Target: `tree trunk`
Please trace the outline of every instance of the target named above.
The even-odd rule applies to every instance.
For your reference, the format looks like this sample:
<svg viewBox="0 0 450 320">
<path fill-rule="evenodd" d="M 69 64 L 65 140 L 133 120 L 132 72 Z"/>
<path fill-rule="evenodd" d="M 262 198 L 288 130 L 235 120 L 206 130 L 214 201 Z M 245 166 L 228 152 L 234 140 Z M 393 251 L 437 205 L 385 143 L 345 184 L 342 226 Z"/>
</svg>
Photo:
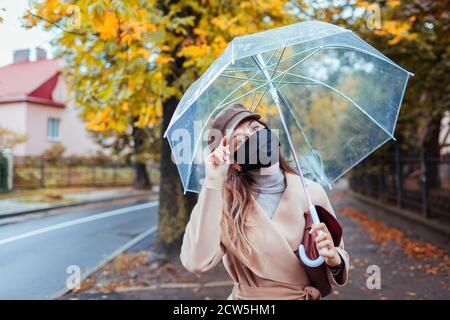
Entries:
<svg viewBox="0 0 450 320">
<path fill-rule="evenodd" d="M 159 217 L 158 226 L 157 243 L 159 250 L 170 252 L 179 249 L 187 220 L 189 208 L 188 204 L 184 196 L 180 177 L 176 166 L 171 157 L 171 150 L 167 139 L 162 139 L 160 167 L 161 173 L 159 203 Z M 172 97 L 164 103 L 163 122 L 161 128 L 161 138 L 169 123 L 175 109 L 178 103 L 177 97 Z"/>
<path fill-rule="evenodd" d="M 135 165 L 134 163 L 135 171 L 134 188 L 139 189 L 151 189 L 151 184 L 148 175 L 146 167 L 146 163 L 140 159 L 141 154 L 144 150 L 143 149 L 145 146 L 145 133 L 143 129 L 134 127 L 133 130 L 134 152 L 135 158 Z"/>
<path fill-rule="evenodd" d="M 178 255 L 186 225 L 191 211 L 197 201 L 197 195 L 192 193 L 184 195 L 182 185 L 176 164 L 172 161 L 170 145 L 163 135 L 179 102 L 178 98 L 174 96 L 165 101 L 163 107 L 163 116 L 161 128 L 161 142 L 160 175 L 159 213 L 158 230 L 155 250 L 167 255 Z M 171 57 L 177 57 L 174 62 L 172 72 L 165 77 L 169 86 L 174 84 L 177 79 L 186 71 L 183 65 L 184 61 L 184 57 L 178 57 L 178 53 L 181 48 L 181 43 L 175 47 L 171 53 Z M 161 1 L 158 1 L 158 7 L 167 15 L 171 5 L 178 3 L 178 1 Z M 182 17 L 195 15 L 188 5 L 178 14 Z M 195 26 L 192 26 L 190 33 L 192 34 Z"/>
<path fill-rule="evenodd" d="M 430 125 L 431 129 L 429 138 L 425 144 L 427 151 L 427 158 L 431 158 L 431 160 L 427 162 L 427 182 L 430 189 L 440 188 L 441 182 L 439 176 L 439 162 L 437 161 L 440 156 L 440 150 L 439 137 L 441 126 L 442 116 L 440 115 L 435 117 Z"/>
<path fill-rule="evenodd" d="M 144 190 L 151 189 L 151 184 L 147 173 L 146 164 L 141 162 L 136 162 L 134 166 L 135 168 L 135 173 L 134 188 L 137 189 Z"/>
</svg>

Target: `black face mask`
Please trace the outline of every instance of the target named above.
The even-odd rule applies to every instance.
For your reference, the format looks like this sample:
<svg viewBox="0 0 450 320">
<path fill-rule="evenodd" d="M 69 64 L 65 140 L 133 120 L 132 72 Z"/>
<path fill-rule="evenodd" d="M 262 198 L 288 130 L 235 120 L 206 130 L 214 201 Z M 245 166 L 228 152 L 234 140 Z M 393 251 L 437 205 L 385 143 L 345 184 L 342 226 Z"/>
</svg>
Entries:
<svg viewBox="0 0 450 320">
<path fill-rule="evenodd" d="M 278 137 L 269 128 L 264 128 L 257 131 L 248 138 L 245 142 L 240 145 L 233 155 L 234 161 L 238 163 L 244 172 L 271 166 L 279 161 L 279 150 L 278 148 L 280 144 Z"/>
</svg>

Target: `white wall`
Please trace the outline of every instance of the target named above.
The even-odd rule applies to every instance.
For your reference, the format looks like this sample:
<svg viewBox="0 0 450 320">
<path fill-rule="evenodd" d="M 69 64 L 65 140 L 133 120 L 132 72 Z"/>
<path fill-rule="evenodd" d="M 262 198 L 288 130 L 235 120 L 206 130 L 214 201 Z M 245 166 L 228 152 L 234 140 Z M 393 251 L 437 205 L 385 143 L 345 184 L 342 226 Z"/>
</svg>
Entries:
<svg viewBox="0 0 450 320">
<path fill-rule="evenodd" d="M 26 111 L 27 107 L 25 102 L 19 102 L 17 103 L 10 103 L 0 104 L 0 127 L 7 129 L 12 130 L 20 134 L 27 134 L 26 119 Z M 26 147 L 24 143 L 15 147 L 12 151 L 14 155 L 22 156 L 26 154 Z"/>
<path fill-rule="evenodd" d="M 62 129 L 64 126 L 64 122 L 63 118 L 65 112 L 64 108 L 60 108 L 51 106 L 46 106 L 33 103 L 27 103 L 26 119 L 27 135 L 28 138 L 25 144 L 26 155 L 40 155 L 44 151 L 52 147 L 57 142 L 48 140 L 47 133 L 47 122 L 48 118 L 55 118 L 60 119 L 60 128 L 61 142 L 64 146 L 63 133 Z M 77 134 L 75 131 L 73 134 Z"/>
<path fill-rule="evenodd" d="M 64 156 L 78 155 L 79 156 L 87 156 L 94 155 L 96 151 L 101 147 L 93 142 L 78 115 L 78 110 L 75 109 L 73 103 L 69 103 L 65 108 L 49 107 L 32 103 L 27 103 L 27 125 L 28 139 L 26 143 L 26 155 L 38 155 L 49 148 L 56 143 L 61 143 L 66 149 Z M 48 140 L 47 133 L 47 124 L 48 118 L 56 118 L 60 120 L 60 140 L 57 142 Z"/>
</svg>

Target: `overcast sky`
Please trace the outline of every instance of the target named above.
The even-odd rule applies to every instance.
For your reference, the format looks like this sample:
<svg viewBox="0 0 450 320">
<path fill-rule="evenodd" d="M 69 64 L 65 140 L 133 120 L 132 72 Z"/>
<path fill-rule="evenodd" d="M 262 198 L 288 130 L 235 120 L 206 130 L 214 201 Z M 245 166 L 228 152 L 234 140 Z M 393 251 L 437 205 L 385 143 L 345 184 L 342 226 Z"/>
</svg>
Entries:
<svg viewBox="0 0 450 320">
<path fill-rule="evenodd" d="M 27 7 L 28 1 L 26 0 L 0 0 L 0 8 L 5 8 L 6 12 L 0 10 L 0 13 L 4 19 L 3 24 L 0 24 L 0 66 L 3 66 L 12 62 L 13 50 L 28 48 L 32 49 L 31 58 L 34 59 L 34 48 L 39 46 L 47 50 L 47 51 L 51 57 L 51 48 L 49 44 L 52 34 L 44 31 L 37 27 L 30 30 L 27 30 L 21 26 L 20 18 Z"/>
</svg>

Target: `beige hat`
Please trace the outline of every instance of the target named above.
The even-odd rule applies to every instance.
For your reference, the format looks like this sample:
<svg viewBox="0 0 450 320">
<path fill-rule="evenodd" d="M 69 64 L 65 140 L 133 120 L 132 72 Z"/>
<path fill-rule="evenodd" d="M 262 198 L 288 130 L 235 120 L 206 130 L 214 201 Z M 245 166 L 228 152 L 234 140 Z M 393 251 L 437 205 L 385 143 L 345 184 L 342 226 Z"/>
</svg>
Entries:
<svg viewBox="0 0 450 320">
<path fill-rule="evenodd" d="M 216 117 L 215 117 L 208 135 L 208 146 L 212 152 L 219 144 L 221 139 L 227 134 L 227 130 L 234 130 L 237 125 L 243 120 L 248 118 L 252 118 L 258 120 L 262 117 L 259 114 L 250 112 L 245 106 L 239 103 L 237 103 L 229 106 L 224 109 L 218 113 Z"/>
</svg>

